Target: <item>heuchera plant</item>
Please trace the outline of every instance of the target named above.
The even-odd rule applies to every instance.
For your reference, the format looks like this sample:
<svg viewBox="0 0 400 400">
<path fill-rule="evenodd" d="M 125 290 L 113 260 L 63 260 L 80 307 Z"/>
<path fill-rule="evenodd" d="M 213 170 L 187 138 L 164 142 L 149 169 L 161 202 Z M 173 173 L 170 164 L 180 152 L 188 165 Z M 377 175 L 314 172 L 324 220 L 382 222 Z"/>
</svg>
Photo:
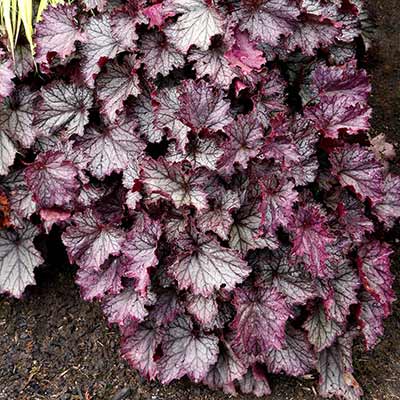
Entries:
<svg viewBox="0 0 400 400">
<path fill-rule="evenodd" d="M 389 315 L 394 297 L 389 245 L 384 242 L 385 230 L 391 229 L 400 215 L 400 178 L 389 171 L 394 149 L 381 137 L 371 140 L 367 134 L 371 110 L 367 103 L 370 87 L 366 72 L 358 67 L 356 48 L 360 49 L 365 16 L 360 0 L 235 0 L 227 2 L 208 0 L 120 1 L 84 0 L 82 5 L 68 4 L 48 8 L 36 28 L 36 70 L 24 45 L 17 46 L 14 61 L 3 50 L 0 56 L 0 155 L 2 226 L 0 233 L 0 291 L 20 298 L 26 286 L 34 283 L 34 269 L 47 259 L 36 248 L 48 235 L 60 233 L 71 263 L 78 265 L 77 280 L 84 300 L 100 300 L 110 323 L 120 325 L 123 357 L 146 378 L 168 383 L 183 376 L 234 395 L 237 390 L 261 396 L 270 392 L 266 374 L 302 375 L 317 369 L 321 396 L 358 399 L 363 392 L 352 375 L 352 341 L 360 335 L 367 349 L 372 349 L 383 332 L 383 319 Z"/>
</svg>

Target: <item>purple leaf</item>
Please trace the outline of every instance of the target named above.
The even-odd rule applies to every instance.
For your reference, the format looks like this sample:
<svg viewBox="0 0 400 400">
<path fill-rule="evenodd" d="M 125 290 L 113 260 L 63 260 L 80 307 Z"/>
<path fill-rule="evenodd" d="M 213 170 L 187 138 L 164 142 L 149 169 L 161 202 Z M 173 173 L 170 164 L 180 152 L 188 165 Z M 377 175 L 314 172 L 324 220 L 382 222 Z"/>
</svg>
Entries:
<svg viewBox="0 0 400 400">
<path fill-rule="evenodd" d="M 180 117 L 183 123 L 192 129 L 198 131 L 204 129 L 214 131 L 221 129 L 233 120 L 229 113 L 229 104 L 227 100 L 224 100 L 224 94 L 222 91 L 212 87 L 204 81 L 200 81 L 196 83 L 192 81 L 185 81 L 179 98 L 180 104 Z"/>
<path fill-rule="evenodd" d="M 33 125 L 34 113 L 36 101 L 38 97 L 38 92 L 31 92 L 27 86 L 19 86 L 17 90 L 9 97 L 3 101 L 0 107 L 0 135 L 7 135 L 14 143 L 17 142 L 24 148 L 29 148 L 34 142 L 38 135 L 38 131 Z"/>
<path fill-rule="evenodd" d="M 343 333 L 343 326 L 337 322 L 333 319 L 328 319 L 323 307 L 322 306 L 318 306 L 314 309 L 313 313 L 309 316 L 304 325 L 304 329 L 307 331 L 308 337 L 309 342 L 314 346 L 317 352 L 320 352 L 326 348 L 332 345 L 336 338 Z"/>
<path fill-rule="evenodd" d="M 193 250 L 189 250 L 179 255 L 177 260 L 169 268 L 171 275 L 175 278 L 180 289 L 186 289 L 190 288 L 192 293 L 208 297 L 215 291 L 223 287 L 227 290 L 232 290 L 236 284 L 240 283 L 248 276 L 250 269 L 246 262 L 240 257 L 236 251 L 223 247 L 214 239 L 205 238 L 197 244 Z"/>
<path fill-rule="evenodd" d="M 61 81 L 55 81 L 41 89 L 42 99 L 39 103 L 35 113 L 34 123 L 37 130 L 44 136 L 50 136 L 65 128 L 67 136 L 75 134 L 82 136 L 84 132 L 84 126 L 88 123 L 89 110 L 92 106 L 93 102 L 93 96 L 91 91 L 85 87 L 79 87 L 74 84 L 67 84 Z"/>
<path fill-rule="evenodd" d="M 0 60 L 0 100 L 10 95 L 12 92 L 14 88 L 14 84 L 12 80 L 15 76 L 12 66 L 12 61 L 10 60 Z"/>
<path fill-rule="evenodd" d="M 184 161 L 189 161 L 194 169 L 202 167 L 208 168 L 210 170 L 216 170 L 218 161 L 224 153 L 222 149 L 218 147 L 217 143 L 210 139 L 195 138 L 188 146 L 187 154 L 182 153 L 182 151 L 179 147 L 179 142 L 169 146 L 166 158 L 170 163 L 178 163 Z"/>
<path fill-rule="evenodd" d="M 92 10 L 96 8 L 97 8 L 98 11 L 101 12 L 105 11 L 108 1 L 106 0 L 83 0 L 84 8 L 85 6 L 86 11 Z"/>
<path fill-rule="evenodd" d="M 224 172 L 231 174 L 234 172 L 234 166 L 239 165 L 245 169 L 250 159 L 256 157 L 260 152 L 260 148 L 264 141 L 264 132 L 262 127 L 258 121 L 255 114 L 249 114 L 245 115 L 239 115 L 237 119 L 225 127 L 224 130 L 228 136 L 228 140 L 224 144 L 224 155 L 220 161 L 220 165 Z"/>
<path fill-rule="evenodd" d="M 91 17 L 85 26 L 86 30 L 87 39 L 81 50 L 83 56 L 82 71 L 86 84 L 93 89 L 95 76 L 100 72 L 100 62 L 109 59 L 113 59 L 117 53 L 123 50 L 120 43 L 113 34 L 110 17 L 106 14 L 102 14 L 102 15 Z"/>
<path fill-rule="evenodd" d="M 28 222 L 24 228 L 15 232 L 7 230 L 0 231 L 0 293 L 6 293 L 18 298 L 21 297 L 26 287 L 35 283 L 33 270 L 45 261 L 44 260 L 34 246 L 33 240 L 38 233 L 37 228 Z"/>
<path fill-rule="evenodd" d="M 29 219 L 32 214 L 36 212 L 37 206 L 32 197 L 32 193 L 27 188 L 24 177 L 24 171 L 20 170 L 8 175 L 1 183 L 6 189 L 9 194 L 10 218 L 12 225 L 17 228 L 23 228 L 25 225 L 25 219 Z"/>
<path fill-rule="evenodd" d="M 258 397 L 268 396 L 272 393 L 268 383 L 266 376 L 263 372 L 258 366 L 254 365 L 254 366 L 250 368 L 246 374 L 238 381 L 241 392 L 245 394 L 253 394 Z"/>
<path fill-rule="evenodd" d="M 77 179 L 78 170 L 74 164 L 66 159 L 63 153 L 59 152 L 48 152 L 40 154 L 33 164 L 29 165 L 25 170 L 25 176 L 26 184 L 33 194 L 33 198 L 38 205 L 43 208 L 50 208 L 56 206 L 63 206 L 67 205 L 75 198 L 80 185 Z"/>
<path fill-rule="evenodd" d="M 340 196 L 337 205 L 337 211 L 339 215 L 339 224 L 344 227 L 352 239 L 357 242 L 361 242 L 364 238 L 366 233 L 373 232 L 374 228 L 372 221 L 365 216 L 364 209 L 364 205 L 360 201 L 353 197 L 347 192 L 340 191 Z"/>
<path fill-rule="evenodd" d="M 104 312 L 107 317 L 110 324 L 116 323 L 122 327 L 129 325 L 132 322 L 142 322 L 148 314 L 146 307 L 155 304 L 155 295 L 150 292 L 143 296 L 142 296 L 132 289 L 130 288 L 123 290 L 117 295 L 106 298 L 103 304 L 103 308 Z"/>
<path fill-rule="evenodd" d="M 353 376 L 352 357 L 352 346 L 353 338 L 351 333 L 349 333 L 339 339 L 336 343 L 330 347 L 322 351 L 319 355 L 319 359 L 317 363 L 317 368 L 320 375 L 319 388 L 319 393 L 324 397 L 330 397 L 334 396 L 341 397 L 347 400 L 356 400 L 360 399 L 363 393 L 358 383 Z"/>
<path fill-rule="evenodd" d="M 323 102 L 332 97 L 337 97 L 346 99 L 346 104 L 351 105 L 358 103 L 366 104 L 371 88 L 366 71 L 357 69 L 355 61 L 344 64 L 344 66 L 338 66 L 328 67 L 323 64 L 317 66 L 317 68 L 311 73 L 311 84 L 309 88 L 313 96 L 318 96 L 321 100 Z"/>
<path fill-rule="evenodd" d="M 330 97 L 325 97 L 322 102 L 315 106 L 306 107 L 305 112 L 305 116 L 312 121 L 323 135 L 329 138 L 338 138 L 338 136 L 341 131 L 345 131 L 350 134 L 356 134 L 360 131 L 367 131 L 370 127 L 369 121 L 372 110 L 367 104 L 357 103 L 348 104 L 348 99 L 344 96 L 337 95 Z"/>
<path fill-rule="evenodd" d="M 262 218 L 261 212 L 259 210 L 259 202 L 257 198 L 250 198 L 242 205 L 240 209 L 233 214 L 233 223 L 229 235 L 229 243 L 232 248 L 240 251 L 245 257 L 249 250 L 260 248 L 265 248 L 274 249 L 278 247 L 278 241 L 274 235 L 268 235 L 261 236 Z"/>
<path fill-rule="evenodd" d="M 304 333 L 293 328 L 290 327 L 287 329 L 285 343 L 281 349 L 272 349 L 266 353 L 263 357 L 269 371 L 276 374 L 283 372 L 292 376 L 301 376 L 307 373 L 314 368 L 315 362 L 315 355 Z"/>
<path fill-rule="evenodd" d="M 124 270 L 119 259 L 108 260 L 101 266 L 101 270 L 97 270 L 80 268 L 77 273 L 76 282 L 79 285 L 82 298 L 87 301 L 91 301 L 94 299 L 102 299 L 107 294 L 117 294 L 122 290 L 121 275 Z"/>
<path fill-rule="evenodd" d="M 166 289 L 161 292 L 158 296 L 150 315 L 157 325 L 161 327 L 166 325 L 170 323 L 180 314 L 185 310 L 180 300 L 177 296 L 175 289 Z"/>
<path fill-rule="evenodd" d="M 174 42 L 169 42 L 166 36 L 162 32 L 156 31 L 152 31 L 142 36 L 140 50 L 143 54 L 143 62 L 150 78 L 155 79 L 159 73 L 164 76 L 169 74 L 173 69 L 182 67 L 185 63 L 184 55 L 174 47 Z"/>
<path fill-rule="evenodd" d="M 299 10 L 293 5 L 290 0 L 271 0 L 267 2 L 260 2 L 249 0 L 240 2 L 237 7 L 236 14 L 240 22 L 239 26 L 241 31 L 247 30 L 249 32 L 251 41 L 259 39 L 271 45 L 277 45 L 281 35 L 286 36 L 292 34 L 292 27 L 295 22 L 299 14 Z"/>
<path fill-rule="evenodd" d="M 262 200 L 260 206 L 260 210 L 262 214 L 262 222 L 267 232 L 273 232 L 280 226 L 286 227 L 289 222 L 293 212 L 292 206 L 297 200 L 298 193 L 294 189 L 294 183 L 287 181 L 280 181 L 274 175 L 266 176 L 259 180 L 262 193 Z"/>
<path fill-rule="evenodd" d="M 158 371 L 155 358 L 156 349 L 161 342 L 163 333 L 161 328 L 154 327 L 152 323 L 147 322 L 140 324 L 134 332 L 128 336 L 123 336 L 121 348 L 122 357 L 127 360 L 129 364 L 140 372 L 140 374 L 148 379 L 153 380 L 157 375 Z"/>
<path fill-rule="evenodd" d="M 234 191 L 225 191 L 219 194 L 219 196 L 214 199 L 214 204 L 213 209 L 203 213 L 198 217 L 197 222 L 198 227 L 204 232 L 210 231 L 215 233 L 220 236 L 223 240 L 227 240 L 233 220 L 231 213 L 235 209 L 240 207 L 239 197 Z"/>
<path fill-rule="evenodd" d="M 164 129 L 163 131 L 164 126 L 158 126 L 156 118 L 158 105 L 153 99 L 148 91 L 146 91 L 141 93 L 135 101 L 133 105 L 133 115 L 137 120 L 139 124 L 139 131 L 141 135 L 143 135 L 146 140 L 152 143 L 156 143 L 160 142 L 165 134 Z"/>
<path fill-rule="evenodd" d="M 286 296 L 286 301 L 289 305 L 304 304 L 310 299 L 315 298 L 315 285 L 310 274 L 304 271 L 303 266 L 295 263 L 290 259 L 289 248 L 281 247 L 275 251 L 263 250 L 252 253 L 249 257 L 249 262 L 255 273 L 255 285 L 260 288 L 265 287 L 274 287 L 278 291 Z"/>
<path fill-rule="evenodd" d="M 36 45 L 35 52 L 35 59 L 40 64 L 48 65 L 50 58 L 56 55 L 63 61 L 75 51 L 75 41 L 85 42 L 86 36 L 79 28 L 74 19 L 77 13 L 77 6 L 61 4 L 55 7 L 49 7 L 44 10 L 40 21 L 36 25 L 36 30 L 35 41 Z"/>
<path fill-rule="evenodd" d="M 244 74 L 250 74 L 253 70 L 257 71 L 260 70 L 262 66 L 266 61 L 263 55 L 263 52 L 257 49 L 256 42 L 249 41 L 249 36 L 247 32 L 235 31 L 235 42 L 229 51 L 225 53 L 225 57 L 227 58 L 232 67 L 239 67 Z"/>
<path fill-rule="evenodd" d="M 17 147 L 7 135 L 3 133 L 0 133 L 0 175 L 7 175 L 9 171 L 9 167 L 13 165 L 15 157 L 17 153 Z"/>
<path fill-rule="evenodd" d="M 372 350 L 378 342 L 379 337 L 383 335 L 384 331 L 383 321 L 385 317 L 385 310 L 379 302 L 367 292 L 362 292 L 360 299 L 361 300 L 357 314 L 357 320 L 364 338 L 365 346 L 367 350 Z"/>
<path fill-rule="evenodd" d="M 240 360 L 233 351 L 228 342 L 222 341 L 223 345 L 220 350 L 217 363 L 211 367 L 203 381 L 208 386 L 212 389 L 223 389 L 227 393 L 235 393 L 235 389 L 232 381 L 241 379 L 243 375 L 245 375 L 247 368 Z"/>
<path fill-rule="evenodd" d="M 360 283 L 357 273 L 351 267 L 346 260 L 337 266 L 337 270 L 331 284 L 332 286 L 332 294 L 324 303 L 325 310 L 329 319 L 333 319 L 340 323 L 345 323 L 350 312 L 350 305 L 358 303 L 357 294 Z"/>
<path fill-rule="evenodd" d="M 173 87 L 163 89 L 158 92 L 156 97 L 153 99 L 158 105 L 155 116 L 156 125 L 160 130 L 167 129 L 169 136 L 176 140 L 177 147 L 184 151 L 188 140 L 187 134 L 191 130 L 178 119 L 179 115 L 180 107 L 177 88 Z"/>
<path fill-rule="evenodd" d="M 183 315 L 179 317 L 171 323 L 163 337 L 162 346 L 163 355 L 158 363 L 159 374 L 158 375 L 159 380 L 164 384 L 168 383 L 175 379 L 178 379 L 186 375 L 195 382 L 200 382 L 206 375 L 211 365 L 216 364 L 219 350 L 218 347 L 218 338 L 211 334 L 207 334 L 200 330 L 199 332 L 193 332 L 193 325 L 189 317 Z"/>
<path fill-rule="evenodd" d="M 232 81 L 237 75 L 237 74 L 231 67 L 224 53 L 228 50 L 228 43 L 221 39 L 214 44 L 214 42 L 208 50 L 201 50 L 196 48 L 192 48 L 188 56 L 188 60 L 194 63 L 194 67 L 199 77 L 205 77 L 207 76 L 214 85 L 227 89 L 230 85 Z M 228 37 L 228 34 L 224 35 Z"/>
<path fill-rule="evenodd" d="M 83 213 L 75 215 L 73 219 L 74 225 L 67 228 L 62 235 L 62 239 L 65 246 L 71 263 L 75 263 L 83 268 L 99 270 L 102 264 L 107 260 L 110 255 L 118 255 L 120 251 L 122 243 L 125 239 L 122 231 L 111 224 L 103 224 L 95 214 L 91 210 L 87 210 Z"/>
<path fill-rule="evenodd" d="M 187 296 L 186 303 L 186 308 L 189 313 L 194 316 L 197 321 L 204 325 L 208 325 L 212 323 L 215 319 L 218 313 L 218 306 L 215 295 L 213 295 L 207 298 L 200 295 L 195 295 L 191 294 Z"/>
<path fill-rule="evenodd" d="M 326 217 L 322 209 L 318 206 L 314 204 L 302 204 L 293 216 L 290 228 L 294 235 L 292 253 L 297 256 L 302 257 L 306 268 L 313 276 L 322 277 L 327 275 L 326 261 L 330 258 L 326 247 L 333 241 L 333 237 L 329 230 Z"/>
<path fill-rule="evenodd" d="M 391 310 L 391 304 L 395 299 L 395 295 L 392 288 L 394 277 L 390 270 L 390 256 L 393 252 L 387 244 L 376 240 L 364 243 L 363 243 L 358 252 L 357 263 L 361 280 L 364 287 L 382 306 L 384 310 L 385 317 L 389 315 Z"/>
<path fill-rule="evenodd" d="M 374 205 L 382 201 L 383 187 L 383 168 L 375 158 L 373 153 L 357 144 L 348 144 L 343 147 L 337 149 L 330 154 L 330 161 L 332 165 L 332 174 L 338 178 L 343 187 L 350 187 L 357 195 L 363 201 L 368 197 Z"/>
<path fill-rule="evenodd" d="M 99 74 L 96 80 L 96 88 L 98 99 L 102 101 L 101 112 L 105 114 L 111 122 L 115 121 L 119 112 L 123 109 L 124 101 L 130 96 L 138 96 L 140 92 L 139 79 L 136 70 L 135 59 L 132 57 L 125 57 L 123 63 L 121 64 L 116 60 L 107 63 L 105 71 Z"/>
<path fill-rule="evenodd" d="M 383 195 L 382 200 L 375 205 L 373 209 L 373 213 L 389 228 L 393 227 L 396 221 L 400 216 L 400 177 L 393 174 L 389 173 L 386 177 L 384 181 L 383 191 Z"/>
<path fill-rule="evenodd" d="M 128 233 L 125 241 L 122 246 L 122 252 L 125 256 L 127 260 L 125 263 L 126 269 L 123 275 L 130 278 L 135 278 L 135 289 L 142 295 L 144 295 L 150 282 L 150 278 L 148 269 L 154 267 L 158 264 L 158 260 L 156 253 L 158 241 L 161 235 L 161 226 L 159 222 L 152 220 L 145 214 L 143 220 L 139 223 L 137 222 Z"/>
<path fill-rule="evenodd" d="M 84 136 L 77 141 L 77 149 L 83 152 L 88 163 L 88 169 L 98 180 L 110 175 L 114 172 L 126 171 L 129 165 L 132 157 L 138 158 L 143 152 L 145 147 L 144 142 L 140 139 L 135 131 L 136 126 L 136 122 L 123 116 L 112 125 L 106 127 L 102 127 L 97 130 L 93 128 L 88 128 Z"/>
<path fill-rule="evenodd" d="M 323 47 L 327 47 L 335 42 L 335 38 L 341 31 L 335 26 L 325 20 L 321 20 L 320 18 L 309 17 L 296 24 L 296 28 L 287 39 L 287 47 L 289 51 L 295 51 L 298 47 L 305 55 L 314 56 L 318 48 Z"/>
<path fill-rule="evenodd" d="M 215 8 L 212 3 L 202 0 L 172 0 L 171 3 L 176 14 L 180 14 L 177 21 L 171 25 L 167 26 L 165 31 L 171 43 L 174 43 L 177 48 L 183 52 L 186 53 L 191 46 L 195 45 L 202 50 L 206 50 L 209 47 L 211 38 L 218 34 L 223 34 L 223 18 Z"/>
<path fill-rule="evenodd" d="M 275 288 L 267 288 L 269 289 L 244 287 L 235 289 L 233 303 L 236 309 L 236 315 L 231 325 L 236 335 L 234 341 L 239 343 L 243 347 L 244 351 L 257 356 L 271 349 L 281 349 L 285 342 L 285 325 L 288 318 L 292 316 L 291 312 L 286 304 L 284 296 L 279 293 Z"/>
<path fill-rule="evenodd" d="M 153 193 L 160 197 L 172 200 L 177 208 L 185 206 L 192 206 L 199 210 L 207 208 L 206 194 L 201 187 L 202 179 L 200 175 L 185 174 L 181 167 L 177 164 L 171 165 L 167 163 L 163 158 L 157 161 L 148 159 L 144 164 L 143 175 L 143 179 L 145 186 L 149 193 Z"/>
</svg>

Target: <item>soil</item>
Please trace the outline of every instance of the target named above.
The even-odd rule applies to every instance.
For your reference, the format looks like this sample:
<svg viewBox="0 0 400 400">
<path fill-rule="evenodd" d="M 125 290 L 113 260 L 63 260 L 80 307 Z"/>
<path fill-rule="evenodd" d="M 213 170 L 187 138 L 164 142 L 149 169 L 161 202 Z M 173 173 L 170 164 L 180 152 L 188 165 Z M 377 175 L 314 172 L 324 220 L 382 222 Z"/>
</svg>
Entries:
<svg viewBox="0 0 400 400">
<path fill-rule="evenodd" d="M 184 380 L 164 387 L 156 383 L 146 383 L 119 357 L 119 337 L 116 330 L 108 326 L 98 305 L 83 302 L 74 283 L 74 268 L 67 271 L 62 266 L 42 267 L 37 273 L 37 286 L 28 289 L 25 298 L 21 301 L 0 297 L 0 400 L 124 400 L 179 400 L 187 398 L 194 400 L 221 400 L 229 397 L 219 392 L 213 392 L 202 386 L 195 386 Z M 366 64 L 373 80 L 373 94 L 371 98 L 373 109 L 373 132 L 386 134 L 393 143 L 400 143 L 400 23 L 400 10 L 397 0 L 369 0 L 369 8 L 376 25 L 372 47 L 369 51 Z M 373 352 L 366 353 L 359 343 L 354 352 L 355 375 L 364 389 L 366 400 L 400 400 L 400 305 L 398 301 L 394 306 L 394 313 L 386 322 L 385 336 Z M 303 400 L 320 399 L 316 392 L 316 377 L 311 375 L 306 379 L 292 379 L 285 377 L 272 377 L 271 382 L 273 393 L 269 400 Z M 393 270 L 397 275 L 396 290 L 400 298 L 400 265 L 396 261 Z M 238 400 L 251 400 L 253 396 L 238 396 Z M 393 233 L 392 241 L 396 242 L 399 235 Z M 399 251 L 395 258 L 399 259 Z"/>
</svg>

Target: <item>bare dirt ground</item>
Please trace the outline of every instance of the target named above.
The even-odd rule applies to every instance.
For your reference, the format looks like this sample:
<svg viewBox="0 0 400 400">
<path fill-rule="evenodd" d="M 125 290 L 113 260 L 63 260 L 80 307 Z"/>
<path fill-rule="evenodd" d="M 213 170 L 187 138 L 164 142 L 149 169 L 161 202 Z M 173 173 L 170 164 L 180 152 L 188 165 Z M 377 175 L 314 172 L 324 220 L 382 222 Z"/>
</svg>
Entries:
<svg viewBox="0 0 400 400">
<path fill-rule="evenodd" d="M 119 338 L 116 330 L 109 328 L 98 305 L 83 302 L 73 281 L 74 273 L 72 269 L 67 272 L 61 267 L 41 268 L 37 275 L 38 286 L 29 289 L 23 302 L 0 297 L 0 400 L 37 400 L 41 399 L 74 400 L 180 400 L 188 398 L 192 400 L 222 400 L 229 396 L 183 381 L 164 387 L 142 381 L 119 356 Z M 369 7 L 377 27 L 373 46 L 369 53 L 366 64 L 373 80 L 373 95 L 370 102 L 374 109 L 373 130 L 377 133 L 385 133 L 393 143 L 400 143 L 400 23 L 400 11 L 398 0 L 369 0 Z M 394 305 L 394 314 L 387 320 L 385 337 L 373 352 L 367 354 L 359 344 L 354 353 L 356 376 L 365 391 L 365 400 L 400 400 L 400 306 L 398 302 Z M 318 399 L 315 379 L 294 379 L 275 377 L 271 382 L 273 393 L 270 400 L 305 400 Z M 393 270 L 398 276 L 396 287 L 399 298 L 400 265 L 396 261 Z M 251 400 L 253 396 L 239 396 L 238 400 Z M 400 235 L 393 232 L 392 241 Z"/>
</svg>

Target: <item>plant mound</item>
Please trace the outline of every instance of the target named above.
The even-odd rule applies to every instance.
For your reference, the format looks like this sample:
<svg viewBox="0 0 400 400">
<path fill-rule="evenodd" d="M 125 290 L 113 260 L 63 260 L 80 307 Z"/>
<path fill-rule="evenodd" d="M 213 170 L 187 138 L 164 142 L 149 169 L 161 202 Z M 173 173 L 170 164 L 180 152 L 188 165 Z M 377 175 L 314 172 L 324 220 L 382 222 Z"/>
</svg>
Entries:
<svg viewBox="0 0 400 400">
<path fill-rule="evenodd" d="M 371 140 L 368 133 L 371 110 L 367 103 L 370 87 L 366 72 L 359 68 L 365 42 L 366 18 L 360 0 L 236 0 L 227 2 L 207 0 L 166 0 L 162 2 L 85 0 L 81 3 L 47 8 L 35 31 L 35 68 L 27 46 L 17 45 L 14 61 L 0 51 L 0 192 L 2 212 L 0 238 L 0 291 L 20 298 L 26 286 L 34 283 L 34 269 L 47 261 L 45 241 L 52 235 L 62 241 L 71 263 L 78 265 L 77 280 L 84 300 L 100 300 L 107 318 L 121 328 L 123 357 L 145 377 L 165 384 L 184 376 L 234 395 L 237 391 L 259 395 L 271 393 L 266 375 L 283 373 L 298 377 L 317 369 L 321 396 L 358 400 L 363 392 L 352 375 L 352 342 L 360 335 L 370 350 L 383 332 L 383 319 L 389 315 L 394 297 L 390 267 L 390 248 L 384 239 L 400 214 L 400 177 L 389 171 L 394 149 L 380 137 Z"/>
</svg>

